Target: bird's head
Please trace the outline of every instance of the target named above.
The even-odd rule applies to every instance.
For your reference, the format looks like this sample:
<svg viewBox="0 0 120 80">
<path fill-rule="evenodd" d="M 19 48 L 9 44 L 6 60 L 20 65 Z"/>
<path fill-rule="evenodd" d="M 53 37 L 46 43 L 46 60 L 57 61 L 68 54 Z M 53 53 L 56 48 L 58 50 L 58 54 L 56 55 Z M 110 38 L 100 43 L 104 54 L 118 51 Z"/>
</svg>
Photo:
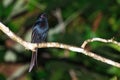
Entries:
<svg viewBox="0 0 120 80">
<path fill-rule="evenodd" d="M 43 15 L 42 13 L 36 22 L 35 25 L 37 25 L 41 28 L 44 28 L 48 26 L 47 16 L 44 12 Z"/>
</svg>

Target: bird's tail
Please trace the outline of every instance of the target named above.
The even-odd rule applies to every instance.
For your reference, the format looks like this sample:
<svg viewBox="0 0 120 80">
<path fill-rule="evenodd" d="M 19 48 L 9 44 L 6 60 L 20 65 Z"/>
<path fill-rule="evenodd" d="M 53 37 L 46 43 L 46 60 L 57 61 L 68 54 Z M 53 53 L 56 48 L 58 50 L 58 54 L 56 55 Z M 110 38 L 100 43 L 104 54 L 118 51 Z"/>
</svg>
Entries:
<svg viewBox="0 0 120 80">
<path fill-rule="evenodd" d="M 32 53 L 31 63 L 30 64 L 29 71 L 30 73 L 36 63 L 37 66 L 37 55 L 38 49 L 36 49 L 36 51 Z"/>
</svg>

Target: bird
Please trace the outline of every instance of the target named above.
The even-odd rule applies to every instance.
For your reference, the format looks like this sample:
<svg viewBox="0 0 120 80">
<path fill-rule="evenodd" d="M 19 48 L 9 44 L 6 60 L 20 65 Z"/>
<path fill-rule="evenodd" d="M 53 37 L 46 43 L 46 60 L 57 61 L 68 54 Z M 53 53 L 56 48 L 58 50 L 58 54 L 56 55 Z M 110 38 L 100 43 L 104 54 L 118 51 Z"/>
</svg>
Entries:
<svg viewBox="0 0 120 80">
<path fill-rule="evenodd" d="M 38 43 L 36 44 L 40 43 L 45 42 L 48 32 L 49 27 L 48 23 L 48 19 L 47 18 L 46 13 L 44 13 L 40 15 L 33 26 L 32 31 L 31 39 L 31 43 Z M 34 52 L 32 52 L 31 62 L 29 68 L 29 72 L 31 72 L 31 71 L 35 65 L 36 64 L 37 66 L 37 61 L 38 47 L 37 49 L 36 47 Z"/>
</svg>

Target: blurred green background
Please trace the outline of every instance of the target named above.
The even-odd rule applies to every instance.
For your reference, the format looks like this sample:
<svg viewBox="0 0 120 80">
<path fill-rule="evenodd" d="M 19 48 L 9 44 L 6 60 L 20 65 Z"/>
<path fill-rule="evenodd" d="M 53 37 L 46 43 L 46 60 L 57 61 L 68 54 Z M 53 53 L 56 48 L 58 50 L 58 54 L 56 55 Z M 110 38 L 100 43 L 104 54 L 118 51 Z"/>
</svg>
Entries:
<svg viewBox="0 0 120 80">
<path fill-rule="evenodd" d="M 84 41 L 90 38 L 98 37 L 108 39 L 112 38 L 115 40 L 120 41 L 120 0 L 0 0 L 0 21 L 2 22 L 12 30 L 15 34 L 19 36 L 23 39 L 27 41 L 31 41 L 31 29 L 37 18 L 40 14 L 45 12 L 48 16 L 49 26 L 50 27 L 48 36 L 47 41 L 51 42 L 58 42 L 76 46 L 80 47 L 83 42 Z M 93 59 L 89 57 L 79 53 L 73 52 L 67 50 L 51 48 L 47 49 L 40 49 L 38 57 L 38 67 L 35 67 L 29 74 L 28 69 L 31 58 L 31 51 L 26 50 L 24 47 L 17 43 L 12 40 L 6 35 L 1 31 L 0 32 L 0 80 L 7 80 L 5 79 L 12 80 L 120 80 L 120 69 Z M 98 42 L 94 42 L 87 45 L 87 50 L 94 52 L 97 54 L 115 61 L 120 62 L 120 49 L 118 46 L 111 44 L 106 44 Z"/>
</svg>

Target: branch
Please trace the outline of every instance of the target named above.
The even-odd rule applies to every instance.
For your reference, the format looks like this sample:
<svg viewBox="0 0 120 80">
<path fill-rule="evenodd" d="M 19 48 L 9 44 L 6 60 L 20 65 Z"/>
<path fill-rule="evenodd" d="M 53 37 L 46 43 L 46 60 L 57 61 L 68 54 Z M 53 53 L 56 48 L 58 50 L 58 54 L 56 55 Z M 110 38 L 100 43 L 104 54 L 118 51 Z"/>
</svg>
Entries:
<svg viewBox="0 0 120 80">
<path fill-rule="evenodd" d="M 0 22 L 0 30 L 1 30 L 13 40 L 24 46 L 26 49 L 34 51 L 34 50 L 37 45 L 35 44 L 30 43 L 23 40 L 12 32 L 11 30 L 10 32 L 10 29 Z"/>
<path fill-rule="evenodd" d="M 81 48 L 85 48 L 85 47 L 88 43 L 96 41 L 106 43 L 112 43 L 117 45 L 120 46 L 120 43 L 114 40 L 113 41 L 113 37 L 112 39 L 108 39 L 107 41 L 107 39 L 97 38 L 91 38 L 93 39 L 89 39 L 85 41 L 84 42 L 81 46 Z"/>
<path fill-rule="evenodd" d="M 7 27 L 3 24 L 0 22 L 0 29 L 7 35 L 12 39 L 14 40 L 23 46 L 27 49 L 33 51 L 34 51 L 36 47 L 39 48 L 51 48 L 49 47 L 54 48 L 52 47 L 56 48 L 60 48 L 65 49 L 76 52 L 81 53 L 90 57 L 92 57 L 92 58 L 105 63 L 115 66 L 120 68 L 120 63 L 113 61 L 109 59 L 103 57 L 91 52 L 86 51 L 88 50 L 83 49 L 88 42 L 98 41 L 108 43 L 106 42 L 110 42 L 116 44 L 120 46 L 120 42 L 119 44 L 118 42 L 111 39 L 109 40 L 102 39 L 100 38 L 96 38 L 90 39 L 84 42 L 82 46 L 82 48 L 77 47 L 68 45 L 55 42 L 40 43 L 39 44 L 27 42 L 23 40 L 19 37 L 14 34 L 14 33 L 10 31 L 8 27 Z"/>
</svg>

